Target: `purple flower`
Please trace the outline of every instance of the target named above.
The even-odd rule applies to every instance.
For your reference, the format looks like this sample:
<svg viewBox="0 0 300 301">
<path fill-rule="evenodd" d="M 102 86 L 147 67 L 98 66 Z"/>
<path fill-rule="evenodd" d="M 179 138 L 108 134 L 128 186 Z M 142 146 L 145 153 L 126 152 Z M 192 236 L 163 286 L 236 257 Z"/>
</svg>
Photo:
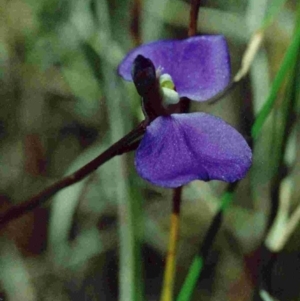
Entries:
<svg viewBox="0 0 300 301">
<path fill-rule="evenodd" d="M 228 182 L 234 182 L 244 177 L 250 167 L 252 158 L 252 152 L 245 140 L 236 130 L 220 118 L 204 113 L 174 114 L 156 113 L 148 126 L 136 153 L 135 162 L 136 168 L 141 177 L 156 185 L 167 187 L 177 187 L 197 179 L 205 181 L 214 180 L 220 180 Z M 156 70 L 157 78 L 156 82 L 160 85 L 160 94 L 164 103 L 157 112 L 162 112 L 161 108 L 167 108 L 169 103 L 176 103 L 181 97 L 187 97 L 195 101 L 205 101 L 224 89 L 230 80 L 230 64 L 226 40 L 221 36 L 199 36 L 180 41 L 176 40 L 154 42 L 143 45 L 131 51 L 120 64 L 118 70 L 119 74 L 126 80 L 132 81 L 132 69 L 139 61 L 146 62 L 147 68 L 141 74 L 151 78 L 151 69 Z M 151 85 L 146 81 L 148 85 L 145 98 L 152 93 Z M 137 85 L 135 77 L 135 83 L 139 93 L 143 96 L 141 88 Z"/>
</svg>

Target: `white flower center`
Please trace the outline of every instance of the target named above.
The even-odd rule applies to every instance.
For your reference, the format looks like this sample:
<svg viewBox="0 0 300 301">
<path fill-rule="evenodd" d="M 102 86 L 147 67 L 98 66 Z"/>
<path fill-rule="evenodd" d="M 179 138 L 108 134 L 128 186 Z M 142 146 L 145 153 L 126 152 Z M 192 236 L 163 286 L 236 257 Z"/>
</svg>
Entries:
<svg viewBox="0 0 300 301">
<path fill-rule="evenodd" d="M 164 105 L 176 104 L 178 103 L 180 99 L 179 95 L 175 90 L 175 86 L 171 76 L 168 74 L 163 74 L 159 76 L 159 81 L 163 97 L 164 103 Z"/>
</svg>

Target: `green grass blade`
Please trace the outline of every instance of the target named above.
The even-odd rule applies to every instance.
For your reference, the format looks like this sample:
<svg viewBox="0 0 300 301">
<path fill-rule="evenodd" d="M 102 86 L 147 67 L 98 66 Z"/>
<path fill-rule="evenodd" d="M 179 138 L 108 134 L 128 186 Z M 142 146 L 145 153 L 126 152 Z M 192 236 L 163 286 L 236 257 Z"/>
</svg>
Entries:
<svg viewBox="0 0 300 301">
<path fill-rule="evenodd" d="M 228 191 L 224 193 L 222 197 L 221 202 L 220 210 L 225 211 L 227 209 L 231 202 L 233 197 L 233 192 L 230 192 Z"/>
<path fill-rule="evenodd" d="M 186 278 L 179 294 L 176 300 L 177 301 L 186 301 L 190 300 L 194 290 L 196 284 L 201 274 L 204 264 L 204 259 L 201 255 L 196 255 L 191 266 L 190 266 L 187 277 Z M 221 201 L 220 210 L 223 211 L 227 209 L 232 200 L 233 194 L 232 192 L 227 192 L 223 194 Z"/>
<path fill-rule="evenodd" d="M 177 301 L 183 301 L 190 300 L 192 296 L 192 294 L 197 283 L 198 279 L 201 274 L 201 273 L 203 266 L 203 259 L 201 256 L 197 255 L 194 259 L 189 269 L 189 272 L 186 278 L 182 288 L 177 299 Z"/>
<path fill-rule="evenodd" d="M 296 30 L 291 43 L 287 50 L 279 69 L 273 82 L 270 93 L 266 102 L 259 113 L 256 119 L 252 128 L 251 132 L 253 139 L 257 138 L 261 130 L 273 107 L 279 91 L 286 77 L 288 72 L 291 70 L 291 66 L 295 60 L 297 56 L 299 50 L 300 36 L 300 26 L 298 26 Z"/>
</svg>

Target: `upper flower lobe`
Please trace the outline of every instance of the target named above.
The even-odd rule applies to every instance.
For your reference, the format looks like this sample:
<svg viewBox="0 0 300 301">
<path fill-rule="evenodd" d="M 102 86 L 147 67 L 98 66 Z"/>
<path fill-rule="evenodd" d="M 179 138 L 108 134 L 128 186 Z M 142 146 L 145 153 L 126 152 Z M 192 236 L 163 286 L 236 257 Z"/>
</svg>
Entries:
<svg viewBox="0 0 300 301">
<path fill-rule="evenodd" d="M 134 59 L 140 54 L 147 58 L 151 59 L 156 69 L 162 68 L 162 73 L 166 73 L 171 75 L 177 91 L 181 97 L 187 97 L 195 101 L 204 101 L 216 94 L 226 87 L 230 79 L 230 61 L 226 42 L 223 36 L 217 35 L 215 36 L 198 36 L 183 40 L 172 40 L 158 41 L 143 45 L 132 50 L 123 60 L 119 66 L 118 72 L 125 80 L 132 81 L 131 71 Z"/>
</svg>

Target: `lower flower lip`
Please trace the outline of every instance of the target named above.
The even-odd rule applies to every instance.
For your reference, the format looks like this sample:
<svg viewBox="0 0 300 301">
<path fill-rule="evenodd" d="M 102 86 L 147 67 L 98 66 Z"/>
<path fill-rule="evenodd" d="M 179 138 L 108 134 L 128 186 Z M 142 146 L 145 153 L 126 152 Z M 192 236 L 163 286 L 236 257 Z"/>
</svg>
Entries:
<svg viewBox="0 0 300 301">
<path fill-rule="evenodd" d="M 242 136 L 236 130 L 221 119 L 212 115 L 201 113 L 192 113 L 188 114 L 173 114 L 167 117 L 160 116 L 149 125 L 138 149 L 136 153 L 135 162 L 136 168 L 141 177 L 156 185 L 164 187 L 173 188 L 181 186 L 198 179 L 203 181 L 218 180 L 229 182 L 234 182 L 243 178 L 246 174 L 251 165 L 252 155 L 251 150 Z"/>
</svg>

